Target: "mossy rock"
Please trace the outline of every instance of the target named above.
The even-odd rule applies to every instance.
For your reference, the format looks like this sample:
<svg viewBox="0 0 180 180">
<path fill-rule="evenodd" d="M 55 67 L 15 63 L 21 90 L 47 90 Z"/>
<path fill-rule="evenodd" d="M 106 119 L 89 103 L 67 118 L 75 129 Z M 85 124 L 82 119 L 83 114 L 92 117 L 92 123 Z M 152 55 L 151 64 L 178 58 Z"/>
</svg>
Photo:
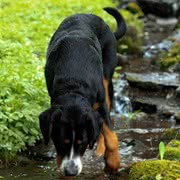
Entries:
<svg viewBox="0 0 180 180">
<path fill-rule="evenodd" d="M 138 19 L 138 15 L 134 14 L 132 14 L 128 11 L 124 10 L 121 10 L 121 12 L 126 22 L 127 26 L 127 31 L 125 35 L 122 39 L 118 41 L 118 52 L 122 53 L 133 54 L 137 54 L 137 53 L 141 54 L 142 52 L 142 46 L 143 44 L 142 39 L 143 35 L 144 23 L 143 21 Z"/>
<path fill-rule="evenodd" d="M 173 140 L 169 142 L 165 149 L 164 159 L 173 160 L 180 161 L 180 141 L 176 140 Z"/>
<path fill-rule="evenodd" d="M 179 43 L 174 43 L 174 44 L 168 53 L 167 52 L 163 52 L 162 55 L 160 63 L 161 68 L 163 68 L 164 69 L 169 67 L 173 65 L 178 63 L 179 61 L 180 63 L 180 48 Z"/>
<path fill-rule="evenodd" d="M 132 13 L 137 14 L 140 16 L 143 16 L 144 14 L 141 9 L 138 5 L 138 4 L 134 2 L 130 2 L 128 5 L 127 9 L 131 11 Z"/>
<path fill-rule="evenodd" d="M 165 160 L 146 160 L 148 161 L 144 161 L 136 163 L 133 165 L 130 171 L 129 178 L 129 180 L 178 180 L 176 179 L 180 178 L 180 162 Z"/>
<path fill-rule="evenodd" d="M 162 133 L 161 140 L 162 141 L 167 143 L 173 139 L 180 140 L 180 129 L 167 129 Z"/>
<path fill-rule="evenodd" d="M 175 114 L 175 118 L 179 123 L 180 121 L 180 112 L 176 112 Z"/>
</svg>

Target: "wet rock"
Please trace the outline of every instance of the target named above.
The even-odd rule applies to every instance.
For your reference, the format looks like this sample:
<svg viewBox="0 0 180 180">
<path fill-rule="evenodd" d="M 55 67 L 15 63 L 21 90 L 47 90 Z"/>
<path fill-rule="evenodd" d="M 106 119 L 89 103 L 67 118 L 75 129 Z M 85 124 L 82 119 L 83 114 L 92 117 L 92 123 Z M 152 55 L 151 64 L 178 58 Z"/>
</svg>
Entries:
<svg viewBox="0 0 180 180">
<path fill-rule="evenodd" d="M 180 161 L 180 141 L 176 140 L 171 140 L 167 145 L 165 148 L 165 150 L 164 159 L 171 160 Z"/>
<path fill-rule="evenodd" d="M 55 148 L 52 142 L 51 141 L 48 145 L 44 145 L 44 144 L 41 140 L 38 145 L 31 147 L 30 146 L 26 152 L 26 154 L 30 157 L 34 159 L 49 160 L 54 159 L 56 157 L 56 153 Z"/>
<path fill-rule="evenodd" d="M 175 72 L 180 74 L 180 63 L 176 63 L 176 64 L 172 66 L 168 69 L 170 73 L 171 72 Z"/>
<path fill-rule="evenodd" d="M 148 161 L 144 161 L 136 163 L 133 165 L 130 171 L 129 178 L 128 178 L 129 180 L 150 179 L 158 179 L 159 176 L 159 179 L 163 179 L 174 180 L 180 178 L 180 175 L 178 171 L 176 169 L 180 167 L 180 163 L 175 161 L 163 160 L 146 160 Z"/>
<path fill-rule="evenodd" d="M 177 88 L 179 86 L 180 82 L 180 78 L 179 74 L 175 73 L 162 73 L 158 72 L 160 73 L 146 73 L 142 74 L 134 73 L 125 73 L 126 78 L 131 86 L 134 86 L 139 87 L 145 89 L 158 89 L 162 87 L 172 87 Z"/>
<path fill-rule="evenodd" d="M 176 96 L 179 97 L 180 97 L 180 85 L 176 90 Z"/>
<path fill-rule="evenodd" d="M 176 16 L 176 17 L 180 16 L 180 4 L 179 0 L 148 0 L 137 0 L 138 5 L 141 7 L 142 11 L 146 14 L 153 14 L 163 18 L 172 17 Z"/>
<path fill-rule="evenodd" d="M 157 105 L 152 103 L 151 101 L 150 104 L 148 100 L 147 102 L 145 101 L 143 100 L 145 99 L 134 99 L 132 102 L 133 111 L 134 111 L 140 110 L 146 113 L 151 113 L 149 114 L 156 113 L 157 113 Z"/>
<path fill-rule="evenodd" d="M 117 53 L 118 63 L 117 65 L 120 66 L 129 65 L 129 61 L 127 56 L 119 54 L 120 53 Z"/>
<path fill-rule="evenodd" d="M 134 121 L 134 120 L 139 121 L 143 121 L 144 119 L 148 119 L 148 115 L 144 112 L 136 112 L 131 116 L 133 117 L 129 117 Z"/>
<path fill-rule="evenodd" d="M 175 114 L 175 113 L 179 111 L 180 107 L 180 105 L 177 101 L 173 100 L 167 100 L 162 98 L 152 97 L 141 97 L 143 96 L 133 97 L 132 95 L 131 100 L 133 111 L 135 111 L 140 110 L 146 113 L 151 113 L 149 114 L 156 113 L 161 114 L 166 117 L 170 117 L 169 118 Z"/>
<path fill-rule="evenodd" d="M 176 26 L 178 22 L 178 19 L 174 18 L 170 18 L 166 19 L 157 18 L 156 21 L 156 23 L 162 27 L 167 28 L 168 26 L 169 30 L 173 30 Z"/>
<path fill-rule="evenodd" d="M 167 117 L 171 117 L 172 116 L 176 113 L 180 111 L 180 101 L 176 98 L 177 94 L 178 94 L 176 89 L 179 87 L 180 81 L 180 75 L 177 73 L 162 73 L 158 72 L 160 73 L 141 73 L 143 74 L 135 73 L 125 73 L 125 76 L 128 81 L 130 88 L 129 93 L 133 109 L 134 110 L 142 110 L 143 112 L 150 113 L 159 113 Z"/>
<path fill-rule="evenodd" d="M 174 118 L 175 116 L 175 118 L 177 122 L 178 125 L 180 122 L 180 112 L 176 112 Z"/>
<path fill-rule="evenodd" d="M 32 161 L 28 158 L 24 156 L 17 156 L 17 159 L 18 165 L 22 166 L 26 166 L 27 165 L 32 164 Z"/>
<path fill-rule="evenodd" d="M 180 31 L 178 30 L 174 33 L 173 34 L 174 35 L 169 35 L 167 33 L 167 38 L 163 37 L 165 38 L 164 40 L 160 42 L 158 40 L 156 43 L 156 39 L 158 39 L 160 36 L 162 39 L 161 34 L 164 34 L 162 33 L 157 33 L 158 32 L 160 28 L 164 28 L 163 29 L 171 32 L 171 34 L 172 34 L 172 29 L 169 28 L 172 28 L 168 26 L 168 27 L 157 26 L 157 23 L 149 21 L 148 20 L 148 25 L 150 22 L 150 27 L 144 26 L 147 27 L 147 28 L 148 33 L 150 30 L 150 33 L 147 34 L 151 36 L 152 37 L 147 37 L 154 41 L 153 44 L 151 43 L 144 47 L 144 53 L 143 57 L 146 58 L 150 59 L 155 58 L 157 59 L 157 56 L 160 55 L 162 56 L 163 53 L 166 54 L 169 52 L 175 56 L 178 54 L 178 50 L 180 39 Z M 158 36 L 156 37 L 153 36 L 155 35 L 151 33 L 152 28 L 151 30 L 151 24 L 154 30 Z M 180 71 L 176 70 L 175 72 L 180 72 Z M 177 68 L 180 69 L 178 66 Z M 154 26 L 152 25 L 155 24 Z M 176 52 L 177 50 L 177 54 Z M 175 68 L 177 67 L 173 67 Z M 155 40 L 154 39 L 155 37 Z"/>
</svg>

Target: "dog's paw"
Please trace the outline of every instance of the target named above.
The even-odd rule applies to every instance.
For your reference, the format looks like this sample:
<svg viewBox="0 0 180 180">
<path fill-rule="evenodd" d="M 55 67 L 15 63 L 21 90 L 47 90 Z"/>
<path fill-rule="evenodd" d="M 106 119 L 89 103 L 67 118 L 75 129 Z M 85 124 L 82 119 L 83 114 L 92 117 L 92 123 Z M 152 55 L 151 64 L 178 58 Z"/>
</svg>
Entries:
<svg viewBox="0 0 180 180">
<path fill-rule="evenodd" d="M 119 153 L 117 148 L 116 150 L 110 151 L 106 150 L 105 155 L 105 172 L 113 173 L 117 172 L 119 167 L 120 167 L 120 158 Z"/>
</svg>

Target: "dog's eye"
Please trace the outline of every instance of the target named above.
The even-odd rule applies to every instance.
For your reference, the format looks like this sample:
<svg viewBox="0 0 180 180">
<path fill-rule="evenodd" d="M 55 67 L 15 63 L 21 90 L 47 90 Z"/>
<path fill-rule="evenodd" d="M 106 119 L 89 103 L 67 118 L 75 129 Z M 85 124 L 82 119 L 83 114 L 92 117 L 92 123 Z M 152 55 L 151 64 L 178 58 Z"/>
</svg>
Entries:
<svg viewBox="0 0 180 180">
<path fill-rule="evenodd" d="M 82 144 L 82 141 L 81 140 L 77 140 L 77 144 L 80 145 Z"/>
<path fill-rule="evenodd" d="M 64 142 L 65 144 L 69 144 L 70 142 L 70 140 L 69 139 L 65 139 Z"/>
</svg>

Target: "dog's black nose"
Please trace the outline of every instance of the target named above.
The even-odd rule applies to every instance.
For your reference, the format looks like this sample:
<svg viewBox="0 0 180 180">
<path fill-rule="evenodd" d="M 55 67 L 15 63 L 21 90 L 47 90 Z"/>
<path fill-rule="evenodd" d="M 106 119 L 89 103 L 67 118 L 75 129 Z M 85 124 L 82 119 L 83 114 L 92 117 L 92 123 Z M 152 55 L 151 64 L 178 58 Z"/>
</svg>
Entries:
<svg viewBox="0 0 180 180">
<path fill-rule="evenodd" d="M 65 176 L 76 176 L 78 173 L 78 166 L 76 165 L 75 164 L 73 160 L 70 160 L 67 164 L 64 170 L 64 171 Z"/>
</svg>

